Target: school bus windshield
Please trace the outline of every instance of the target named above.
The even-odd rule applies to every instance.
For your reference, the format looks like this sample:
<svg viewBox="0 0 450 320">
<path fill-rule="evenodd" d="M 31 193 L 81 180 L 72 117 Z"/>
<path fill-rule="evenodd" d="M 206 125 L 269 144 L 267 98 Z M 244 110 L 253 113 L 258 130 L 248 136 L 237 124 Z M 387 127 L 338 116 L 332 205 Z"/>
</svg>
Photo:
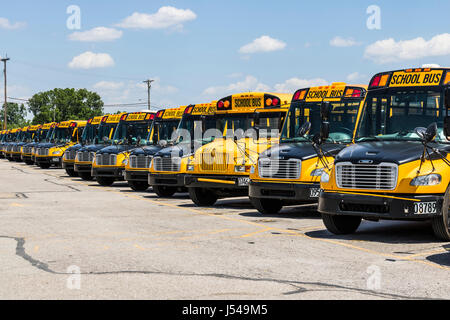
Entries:
<svg viewBox="0 0 450 320">
<path fill-rule="evenodd" d="M 281 142 L 303 142 L 310 141 L 314 135 L 319 133 L 322 121 L 320 111 L 322 102 L 303 102 L 297 101 L 292 103 L 281 134 Z M 361 101 L 359 98 L 350 100 L 337 102 L 330 102 L 331 108 L 328 121 L 330 125 L 329 138 L 327 142 L 336 143 L 348 143 L 352 141 L 353 134 Z M 299 134 L 299 128 L 306 122 L 311 122 L 311 128 L 308 134 L 301 136 Z"/>
<path fill-rule="evenodd" d="M 33 137 L 34 132 L 23 131 L 21 134 L 20 141 L 21 142 L 31 142 Z"/>
<path fill-rule="evenodd" d="M 111 139 L 117 126 L 117 123 L 102 123 L 99 127 L 97 131 L 97 142 L 98 144 L 102 144 L 111 143 Z"/>
<path fill-rule="evenodd" d="M 172 120 L 157 120 L 153 121 L 151 130 L 147 138 L 148 142 L 155 142 L 163 140 L 168 141 L 172 139 L 173 137 L 174 132 L 176 131 L 179 124 L 180 120 L 176 119 Z M 153 133 L 153 134 L 152 138 L 150 135 Z"/>
<path fill-rule="evenodd" d="M 88 124 L 83 131 L 83 133 L 81 137 L 81 139 L 84 144 L 92 142 L 97 135 L 98 133 L 98 125 L 96 125 Z"/>
<path fill-rule="evenodd" d="M 185 114 L 182 118 L 177 131 L 177 136 L 174 140 L 176 144 L 181 143 L 186 137 L 187 132 L 193 142 L 195 137 L 195 132 L 198 130 L 203 133 L 202 122 L 202 115 L 195 115 Z M 216 117 L 212 116 L 207 116 L 204 118 L 205 124 L 204 130 L 207 130 L 216 128 Z"/>
<path fill-rule="evenodd" d="M 149 128 L 151 123 L 144 121 L 121 121 L 118 125 L 116 130 L 114 134 L 114 143 L 123 144 L 128 144 L 129 138 L 132 145 L 137 144 L 137 142 L 146 139 L 149 133 Z"/>
<path fill-rule="evenodd" d="M 61 143 L 69 142 L 71 140 L 73 131 L 73 128 L 55 128 L 52 134 L 52 135 L 51 139 L 58 143 L 60 142 Z"/>
<path fill-rule="evenodd" d="M 448 143 L 443 132 L 443 120 L 445 115 L 443 108 L 443 92 L 439 89 L 409 89 L 399 88 L 393 89 L 392 88 L 368 94 L 362 115 L 361 120 L 356 136 L 356 142 L 375 140 L 420 140 L 419 136 L 415 133 L 415 128 L 420 127 L 426 127 L 435 121 L 438 126 L 438 133 L 435 140 L 444 143 Z"/>
</svg>

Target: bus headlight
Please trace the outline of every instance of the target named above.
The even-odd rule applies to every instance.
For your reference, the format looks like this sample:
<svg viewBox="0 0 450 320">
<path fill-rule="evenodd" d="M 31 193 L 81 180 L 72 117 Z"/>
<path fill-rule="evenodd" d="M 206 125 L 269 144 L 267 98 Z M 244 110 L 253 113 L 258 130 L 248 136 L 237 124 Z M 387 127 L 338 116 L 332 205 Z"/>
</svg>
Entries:
<svg viewBox="0 0 450 320">
<path fill-rule="evenodd" d="M 239 165 L 237 166 L 235 166 L 235 172 L 244 172 L 246 171 L 245 168 L 246 170 L 245 166 Z"/>
<path fill-rule="evenodd" d="M 254 174 L 256 170 L 255 166 L 253 164 L 250 169 L 250 174 Z"/>
<path fill-rule="evenodd" d="M 122 164 L 126 166 L 128 164 L 128 160 L 126 157 L 122 162 Z"/>
<path fill-rule="evenodd" d="M 411 186 L 432 186 L 440 184 L 442 179 L 440 174 L 429 174 L 429 175 L 421 176 L 419 176 L 413 179 L 412 180 L 410 183 Z"/>
<path fill-rule="evenodd" d="M 55 150 L 52 154 L 56 156 L 57 156 L 61 155 L 62 151 L 58 150 L 56 152 Z"/>
<path fill-rule="evenodd" d="M 321 182 L 328 183 L 330 179 L 330 177 L 328 173 L 324 171 L 323 170 L 321 177 Z"/>
<path fill-rule="evenodd" d="M 187 165 L 187 171 L 194 171 L 194 165 Z"/>
<path fill-rule="evenodd" d="M 323 175 L 324 171 L 324 169 L 322 168 L 318 169 L 314 169 L 311 173 L 310 176 L 316 177 L 321 176 Z"/>
</svg>

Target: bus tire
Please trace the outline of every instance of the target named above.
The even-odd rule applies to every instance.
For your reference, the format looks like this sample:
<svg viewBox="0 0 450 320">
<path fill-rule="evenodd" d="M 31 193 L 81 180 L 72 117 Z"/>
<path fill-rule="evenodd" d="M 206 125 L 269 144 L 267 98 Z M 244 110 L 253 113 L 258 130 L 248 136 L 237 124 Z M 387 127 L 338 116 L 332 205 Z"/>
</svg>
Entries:
<svg viewBox="0 0 450 320">
<path fill-rule="evenodd" d="M 43 164 L 39 164 L 39 167 L 42 169 L 49 169 L 51 165 L 50 164 L 42 163 Z"/>
<path fill-rule="evenodd" d="M 115 181 L 115 178 L 109 177 L 97 177 L 97 182 L 102 186 L 106 186 L 104 187 L 111 186 L 112 186 Z"/>
<path fill-rule="evenodd" d="M 276 214 L 280 212 L 283 206 L 282 201 L 278 199 L 253 198 L 251 196 L 250 200 L 254 207 L 262 214 L 268 215 L 271 214 Z"/>
<path fill-rule="evenodd" d="M 190 199 L 198 206 L 211 206 L 215 204 L 218 199 L 217 195 L 213 192 L 210 190 L 203 188 L 199 188 L 191 187 L 193 188 L 188 188 Z"/>
<path fill-rule="evenodd" d="M 149 188 L 149 184 L 147 182 L 143 181 L 128 181 L 128 184 L 130 188 L 134 191 L 145 191 Z"/>
<path fill-rule="evenodd" d="M 355 232 L 361 224 L 362 218 L 355 216 L 349 216 L 333 215 L 322 213 L 322 218 L 323 222 L 327 229 L 329 231 L 334 234 L 339 235 L 351 234 Z"/>
<path fill-rule="evenodd" d="M 33 161 L 29 160 L 28 160 L 24 162 L 28 165 L 32 165 L 35 163 Z"/>
<path fill-rule="evenodd" d="M 88 181 L 92 181 L 93 179 L 92 175 L 88 172 L 78 172 L 78 176 L 83 180 Z"/>
<path fill-rule="evenodd" d="M 158 197 L 165 198 L 173 196 L 176 193 L 177 189 L 176 187 L 162 186 L 153 186 L 152 188 L 154 192 Z"/>
<path fill-rule="evenodd" d="M 77 172 L 76 172 L 72 169 L 65 169 L 66 173 L 71 177 L 76 177 L 78 176 Z"/>
<path fill-rule="evenodd" d="M 445 192 L 442 208 L 442 215 L 438 216 L 432 218 L 432 226 L 435 236 L 441 240 L 446 241 L 450 241 L 450 225 L 449 208 L 450 202 L 449 204 L 450 192 L 450 185 Z"/>
</svg>

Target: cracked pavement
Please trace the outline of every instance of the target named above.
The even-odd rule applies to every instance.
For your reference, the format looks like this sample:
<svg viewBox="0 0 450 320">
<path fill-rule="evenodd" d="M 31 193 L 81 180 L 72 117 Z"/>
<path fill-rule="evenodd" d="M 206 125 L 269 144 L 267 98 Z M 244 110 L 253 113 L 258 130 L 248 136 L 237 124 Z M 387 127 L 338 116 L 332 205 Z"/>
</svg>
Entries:
<svg viewBox="0 0 450 320">
<path fill-rule="evenodd" d="M 0 270 L 1 274 L 0 299 L 7 299 L 419 299 L 450 299 L 450 247 L 448 243 L 436 242 L 428 223 L 396 222 L 364 222 L 360 231 L 351 237 L 336 237 L 326 231 L 314 207 L 288 207 L 280 215 L 264 216 L 257 213 L 245 198 L 220 200 L 215 207 L 207 208 L 196 208 L 186 195 L 178 194 L 169 199 L 159 199 L 151 192 L 133 192 L 122 182 L 110 187 L 100 187 L 96 183 L 68 177 L 63 169 L 43 170 L 32 166 L 0 160 Z M 80 289 L 69 289 L 67 283 L 75 278 L 71 271 L 74 266 L 80 270 Z"/>
</svg>

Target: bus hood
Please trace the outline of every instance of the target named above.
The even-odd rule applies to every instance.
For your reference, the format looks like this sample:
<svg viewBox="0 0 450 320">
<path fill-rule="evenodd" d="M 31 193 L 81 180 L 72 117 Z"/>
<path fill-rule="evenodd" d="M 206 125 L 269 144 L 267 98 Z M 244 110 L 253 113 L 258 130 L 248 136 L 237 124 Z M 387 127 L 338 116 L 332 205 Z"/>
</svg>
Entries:
<svg viewBox="0 0 450 320">
<path fill-rule="evenodd" d="M 130 152 L 130 156 L 131 155 L 139 156 L 138 155 L 152 156 L 159 152 L 162 148 L 161 146 L 153 145 L 149 146 L 140 147 L 135 149 L 134 149 Z"/>
<path fill-rule="evenodd" d="M 84 152 L 97 152 L 97 151 L 102 149 L 106 147 L 105 146 L 104 144 L 94 144 L 90 145 L 83 146 L 77 151 Z"/>
<path fill-rule="evenodd" d="M 317 157 L 317 153 L 310 142 L 297 142 L 295 143 L 282 143 L 278 145 L 274 146 L 262 153 L 259 158 L 267 158 L 288 160 L 291 159 L 298 159 L 303 161 L 309 159 Z M 336 144 L 327 144 L 322 144 L 322 150 L 327 154 L 334 156 L 347 146 L 346 145 Z"/>
<path fill-rule="evenodd" d="M 112 146 L 105 147 L 96 152 L 98 153 L 96 154 L 120 154 L 120 153 L 128 151 L 135 148 L 135 146 L 129 145 L 110 145 Z"/>
<path fill-rule="evenodd" d="M 336 162 L 350 162 L 354 164 L 378 164 L 383 162 L 394 163 L 399 165 L 418 160 L 421 158 L 424 148 L 420 141 L 378 141 L 374 142 L 367 142 L 357 143 L 341 151 L 336 157 Z M 439 148 L 444 155 L 450 151 L 450 145 L 446 145 L 434 143 L 430 143 L 429 146 L 435 148 Z M 433 160 L 440 158 L 430 150 L 429 150 Z"/>
<path fill-rule="evenodd" d="M 77 151 L 81 149 L 82 147 L 82 145 L 81 144 L 78 144 L 74 145 L 66 149 L 68 150 L 65 151 Z"/>
<path fill-rule="evenodd" d="M 167 147 L 160 150 L 153 156 L 158 157 L 172 157 L 170 156 L 175 155 L 181 157 L 182 157 L 185 155 L 184 148 L 183 148 L 179 145 L 175 145 L 173 146 Z"/>
</svg>

